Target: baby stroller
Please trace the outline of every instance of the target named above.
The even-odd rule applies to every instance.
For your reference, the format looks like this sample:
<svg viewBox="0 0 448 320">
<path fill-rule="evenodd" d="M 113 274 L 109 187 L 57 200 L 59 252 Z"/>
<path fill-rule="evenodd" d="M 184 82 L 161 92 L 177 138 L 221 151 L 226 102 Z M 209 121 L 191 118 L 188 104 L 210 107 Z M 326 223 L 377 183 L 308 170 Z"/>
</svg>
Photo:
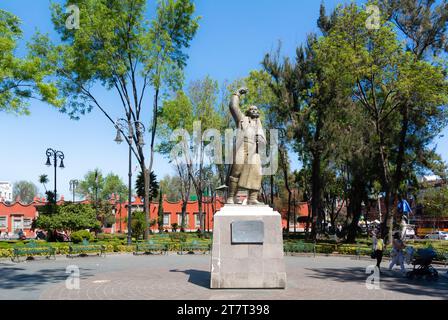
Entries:
<svg viewBox="0 0 448 320">
<path fill-rule="evenodd" d="M 418 279 L 425 277 L 428 280 L 438 281 L 438 272 L 431 264 L 433 260 L 438 254 L 431 248 L 426 249 L 418 249 L 416 255 L 412 255 L 411 263 L 413 266 L 413 270 L 408 272 L 406 275 L 409 279 L 419 278 Z"/>
</svg>

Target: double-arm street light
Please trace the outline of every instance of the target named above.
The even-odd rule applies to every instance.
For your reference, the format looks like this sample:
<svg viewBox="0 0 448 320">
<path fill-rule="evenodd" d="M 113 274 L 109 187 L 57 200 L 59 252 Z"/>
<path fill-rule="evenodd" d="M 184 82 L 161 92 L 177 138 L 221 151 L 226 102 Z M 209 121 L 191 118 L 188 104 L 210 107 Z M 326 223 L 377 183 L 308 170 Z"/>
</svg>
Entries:
<svg viewBox="0 0 448 320">
<path fill-rule="evenodd" d="M 71 180 L 70 179 L 69 185 L 70 183 L 70 189 L 73 193 L 73 204 L 75 201 L 75 192 L 79 184 L 79 181 L 75 179 Z"/>
<path fill-rule="evenodd" d="M 48 148 L 46 152 L 47 159 L 46 163 L 47 167 L 52 165 L 51 158 L 53 158 L 54 174 L 54 201 L 56 204 L 57 200 L 57 174 L 58 158 L 60 161 L 59 167 L 62 169 L 65 168 L 63 161 L 65 157 L 63 152 L 62 151 L 58 151 L 51 148 Z"/>
<path fill-rule="evenodd" d="M 117 129 L 117 133 L 116 137 L 114 141 L 120 145 L 123 141 L 122 134 L 126 137 L 126 141 L 129 146 L 129 154 L 128 189 L 128 230 L 127 241 L 128 245 L 132 245 L 132 238 L 131 225 L 132 213 L 131 209 L 132 205 L 132 148 L 133 142 L 135 139 L 137 145 L 144 146 L 143 133 L 146 129 L 144 125 L 139 121 L 133 121 L 126 119 L 120 118 L 115 123 L 115 128 Z M 134 137 L 134 125 L 137 130 L 136 140 Z M 127 132 L 127 135 L 124 133 Z"/>
</svg>

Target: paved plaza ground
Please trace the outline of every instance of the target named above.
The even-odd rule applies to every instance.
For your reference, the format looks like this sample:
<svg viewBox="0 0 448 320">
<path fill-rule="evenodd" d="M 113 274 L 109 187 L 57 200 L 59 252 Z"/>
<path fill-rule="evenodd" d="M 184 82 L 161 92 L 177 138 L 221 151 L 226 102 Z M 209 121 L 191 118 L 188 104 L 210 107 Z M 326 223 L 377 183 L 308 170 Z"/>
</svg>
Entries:
<svg viewBox="0 0 448 320">
<path fill-rule="evenodd" d="M 380 290 L 369 290 L 366 286 L 366 267 L 374 261 L 345 257 L 285 257 L 287 276 L 287 290 L 209 290 L 209 276 L 210 255 L 165 255 L 134 256 L 128 253 L 120 255 L 109 255 L 105 258 L 91 257 L 69 259 L 59 256 L 56 261 L 41 259 L 16 264 L 6 260 L 0 260 L 0 299 L 41 299 L 45 300 L 66 299 L 82 300 L 131 299 L 206 300 L 210 299 L 229 300 L 254 300 L 261 299 L 276 300 L 343 299 L 368 300 L 448 299 L 448 279 L 446 275 L 447 270 L 442 265 L 438 271 L 443 274 L 437 283 L 424 280 L 410 280 L 402 277 L 398 270 L 382 272 L 380 280 Z M 66 267 L 75 264 L 80 270 L 80 290 L 67 290 L 66 285 L 67 274 Z M 382 264 L 386 266 L 388 260 Z"/>
</svg>

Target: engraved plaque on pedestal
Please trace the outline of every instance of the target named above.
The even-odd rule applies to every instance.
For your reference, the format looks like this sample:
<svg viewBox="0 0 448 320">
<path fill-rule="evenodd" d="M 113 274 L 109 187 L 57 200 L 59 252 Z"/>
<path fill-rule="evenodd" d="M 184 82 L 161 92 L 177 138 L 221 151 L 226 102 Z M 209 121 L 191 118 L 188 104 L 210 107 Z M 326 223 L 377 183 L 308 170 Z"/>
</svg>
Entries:
<svg viewBox="0 0 448 320">
<path fill-rule="evenodd" d="M 264 225 L 263 221 L 236 221 L 231 223 L 231 245 L 246 244 L 257 244 L 262 245 L 264 238 Z"/>
</svg>

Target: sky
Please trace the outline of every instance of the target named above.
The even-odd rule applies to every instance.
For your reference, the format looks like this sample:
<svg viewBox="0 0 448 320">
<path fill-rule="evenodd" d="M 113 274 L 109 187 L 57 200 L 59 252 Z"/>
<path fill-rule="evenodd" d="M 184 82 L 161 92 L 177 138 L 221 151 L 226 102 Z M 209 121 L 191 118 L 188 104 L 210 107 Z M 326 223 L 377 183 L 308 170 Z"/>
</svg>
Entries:
<svg viewBox="0 0 448 320">
<path fill-rule="evenodd" d="M 317 31 L 317 21 L 321 0 L 196 0 L 196 14 L 201 16 L 200 27 L 187 52 L 189 56 L 188 64 L 185 70 L 185 83 L 203 78 L 207 75 L 221 83 L 238 79 L 247 76 L 250 71 L 261 67 L 260 62 L 265 54 L 276 49 L 281 40 L 283 55 L 293 55 L 296 47 L 305 42 L 308 33 Z M 112 172 L 118 175 L 127 182 L 128 164 L 127 144 L 117 145 L 114 141 L 115 131 L 112 125 L 99 110 L 94 109 L 78 121 L 70 120 L 68 116 L 49 106 L 38 101 L 32 101 L 30 106 L 31 116 L 16 116 L 0 112 L 0 133 L 2 137 L 0 144 L 0 181 L 11 181 L 28 180 L 34 182 L 43 193 L 43 189 L 38 183 L 39 174 L 47 174 L 50 180 L 49 186 L 53 186 L 54 176 L 53 169 L 45 166 L 46 159 L 45 152 L 48 147 L 63 151 L 65 155 L 65 169 L 57 169 L 58 194 L 70 199 L 69 183 L 71 179 L 82 179 L 87 171 L 100 168 L 104 174 Z M 0 0 L 0 8 L 13 13 L 21 19 L 24 38 L 20 45 L 19 52 L 23 51 L 25 42 L 38 30 L 56 39 L 50 18 L 49 0 Z M 114 94 L 96 86 L 94 92 L 101 100 L 115 119 L 123 116 L 120 112 L 122 108 Z M 168 174 L 174 174 L 173 168 L 164 157 L 156 154 L 154 170 L 159 179 Z M 445 136 L 440 138 L 435 146 L 446 162 L 448 158 L 448 131 L 444 130 Z M 323 0 L 329 11 L 344 0 Z M 145 97 L 146 111 L 149 115 L 152 105 L 151 92 Z M 154 1 L 148 1 L 148 18 L 154 13 Z M 292 154 L 292 167 L 297 169 L 300 165 Z M 134 177 L 139 171 L 133 158 Z"/>
</svg>

